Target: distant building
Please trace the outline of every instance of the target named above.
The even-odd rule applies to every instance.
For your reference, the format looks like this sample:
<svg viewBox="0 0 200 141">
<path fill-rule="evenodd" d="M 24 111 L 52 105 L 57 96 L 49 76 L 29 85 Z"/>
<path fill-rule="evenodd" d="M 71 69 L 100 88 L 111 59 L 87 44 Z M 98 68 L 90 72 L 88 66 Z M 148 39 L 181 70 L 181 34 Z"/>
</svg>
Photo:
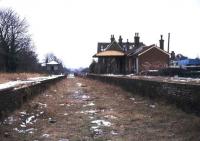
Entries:
<svg viewBox="0 0 200 141">
<path fill-rule="evenodd" d="M 41 65 L 43 69 L 43 71 L 45 71 L 50 74 L 58 74 L 62 73 L 63 69 L 62 65 L 59 63 L 55 61 L 51 61 L 47 63 L 42 63 Z"/>
<path fill-rule="evenodd" d="M 118 42 L 115 40 L 114 35 L 111 35 L 111 42 L 109 43 L 98 43 L 97 49 L 97 53 L 92 57 L 97 57 L 98 59 L 96 70 L 96 73 L 111 73 L 118 74 L 133 73 L 137 73 L 137 74 L 145 71 L 159 69 L 168 67 L 170 54 L 165 51 L 164 50 L 164 41 L 161 35 L 160 46 L 160 47 L 153 45 L 147 46 L 141 42 L 140 43 L 140 38 L 138 33 L 135 33 L 134 42 L 129 42 L 127 39 L 127 42 L 122 42 L 122 38 L 120 35 Z"/>
</svg>

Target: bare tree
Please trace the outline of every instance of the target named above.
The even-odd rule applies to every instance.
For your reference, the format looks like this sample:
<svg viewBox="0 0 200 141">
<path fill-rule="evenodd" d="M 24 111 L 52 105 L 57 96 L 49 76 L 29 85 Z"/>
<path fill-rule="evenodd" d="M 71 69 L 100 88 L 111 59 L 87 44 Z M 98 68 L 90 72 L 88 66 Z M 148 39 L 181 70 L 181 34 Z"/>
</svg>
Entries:
<svg viewBox="0 0 200 141">
<path fill-rule="evenodd" d="M 3 9 L 5 10 L 0 10 L 0 54 L 2 59 L 4 60 L 2 65 L 5 69 L 7 71 L 16 71 L 17 69 L 18 64 L 20 64 L 19 60 L 20 61 L 25 61 L 21 59 L 23 58 L 19 58 L 23 55 L 21 54 L 28 54 L 25 56 L 33 56 L 33 60 L 37 59 L 36 58 L 35 52 L 34 52 L 30 49 L 31 47 L 31 39 L 27 29 L 28 27 L 27 23 L 26 23 L 25 19 L 21 19 L 17 14 L 17 13 L 10 9 Z"/>
<path fill-rule="evenodd" d="M 45 56 L 45 63 L 47 63 L 51 61 L 55 61 L 59 63 L 59 64 L 63 64 L 62 63 L 61 59 L 60 59 L 52 53 L 47 53 Z"/>
</svg>

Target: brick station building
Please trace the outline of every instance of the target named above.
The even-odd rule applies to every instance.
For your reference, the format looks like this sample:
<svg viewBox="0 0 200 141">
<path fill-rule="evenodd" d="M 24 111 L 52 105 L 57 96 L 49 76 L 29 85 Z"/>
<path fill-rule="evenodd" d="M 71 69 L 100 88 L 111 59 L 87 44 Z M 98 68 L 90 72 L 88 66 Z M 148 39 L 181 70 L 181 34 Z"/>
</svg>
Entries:
<svg viewBox="0 0 200 141">
<path fill-rule="evenodd" d="M 119 36 L 119 38 L 118 43 L 115 39 L 114 35 L 111 35 L 111 42 L 109 43 L 102 42 L 98 43 L 97 49 L 97 53 L 92 57 L 98 57 L 97 68 L 96 73 L 104 73 L 123 74 L 136 73 L 138 74 L 146 71 L 153 70 L 157 70 L 168 67 L 170 54 L 164 50 L 164 41 L 161 34 L 160 45 L 160 47 L 156 46 L 155 44 L 148 46 L 141 42 L 140 41 L 139 33 L 135 33 L 134 42 L 129 42 L 127 39 L 127 42 L 123 42 L 123 40 L 121 36 Z"/>
</svg>

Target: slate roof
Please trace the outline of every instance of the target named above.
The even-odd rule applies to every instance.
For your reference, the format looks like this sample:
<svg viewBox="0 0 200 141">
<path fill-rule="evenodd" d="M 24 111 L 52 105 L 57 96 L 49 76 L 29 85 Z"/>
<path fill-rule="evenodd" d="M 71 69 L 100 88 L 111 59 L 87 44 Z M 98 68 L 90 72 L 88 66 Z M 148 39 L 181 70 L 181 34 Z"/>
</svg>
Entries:
<svg viewBox="0 0 200 141">
<path fill-rule="evenodd" d="M 144 53 L 154 48 L 155 48 L 164 53 L 168 55 L 171 55 L 169 53 L 161 49 L 159 49 L 161 48 L 155 45 L 154 43 L 153 45 L 147 46 L 142 46 L 134 50 L 128 54 L 126 55 L 131 56 L 139 56 Z"/>
<path fill-rule="evenodd" d="M 97 53 L 104 51 L 108 50 L 106 49 L 111 49 L 109 50 L 113 49 L 113 46 L 121 46 L 119 47 L 121 48 L 120 51 L 122 51 L 126 53 L 128 53 L 132 50 L 138 47 L 135 47 L 135 43 L 133 42 L 122 42 L 122 44 L 120 45 L 119 44 L 118 42 L 114 41 L 114 43 L 113 42 L 111 43 L 105 42 L 99 42 L 97 46 Z M 142 46 L 146 45 L 144 44 L 141 42 L 140 41 L 139 47 Z M 111 46 L 112 43 L 115 45 L 113 45 Z"/>
</svg>

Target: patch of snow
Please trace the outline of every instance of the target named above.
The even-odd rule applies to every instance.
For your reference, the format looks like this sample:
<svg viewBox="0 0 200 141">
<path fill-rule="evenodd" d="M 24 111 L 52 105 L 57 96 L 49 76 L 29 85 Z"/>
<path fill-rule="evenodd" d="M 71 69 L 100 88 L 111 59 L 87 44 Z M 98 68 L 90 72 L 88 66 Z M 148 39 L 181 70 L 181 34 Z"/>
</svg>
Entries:
<svg viewBox="0 0 200 141">
<path fill-rule="evenodd" d="M 21 130 L 17 128 L 13 128 L 13 130 L 18 132 L 19 133 L 27 133 L 28 132 L 32 134 L 34 132 L 32 131 L 37 131 L 37 129 L 33 128 L 31 128 L 24 130 L 23 129 Z"/>
<path fill-rule="evenodd" d="M 82 83 L 76 83 L 80 88 L 82 85 Z"/>
<path fill-rule="evenodd" d="M 69 107 L 72 105 L 68 104 L 65 106 Z"/>
<path fill-rule="evenodd" d="M 113 130 L 111 132 L 112 135 L 117 135 L 118 133 Z"/>
<path fill-rule="evenodd" d="M 120 77 L 125 75 L 121 75 L 111 74 L 105 74 L 102 76 L 107 76 Z"/>
<path fill-rule="evenodd" d="M 94 119 L 94 117 L 90 116 L 89 115 L 89 119 Z"/>
<path fill-rule="evenodd" d="M 130 75 L 126 75 L 126 77 L 132 77 L 136 74 L 128 74 Z"/>
<path fill-rule="evenodd" d="M 96 105 L 92 102 L 88 103 L 87 105 L 83 105 L 83 107 L 92 106 Z"/>
<path fill-rule="evenodd" d="M 14 123 L 14 122 L 18 120 L 14 119 L 14 118 L 15 117 L 11 116 L 9 117 L 6 119 L 5 119 L 3 123 L 5 124 L 9 124 L 10 125 Z"/>
<path fill-rule="evenodd" d="M 39 105 L 43 107 L 43 105 L 46 109 L 47 105 L 48 104 L 45 104 L 38 102 Z"/>
<path fill-rule="evenodd" d="M 12 89 L 20 85 L 25 85 L 26 84 L 33 83 L 33 81 L 24 81 L 18 80 L 16 81 L 11 81 L 1 84 L 0 85 L 0 90 L 11 89 Z"/>
<path fill-rule="evenodd" d="M 19 125 L 23 128 L 24 128 L 27 126 L 23 123 Z"/>
<path fill-rule="evenodd" d="M 93 126 L 89 129 L 92 130 L 94 132 L 95 132 L 96 135 L 101 135 L 103 132 L 101 128 L 100 130 L 98 126 Z"/>
<path fill-rule="evenodd" d="M 31 122 L 35 117 L 36 116 L 31 116 L 27 118 L 25 122 L 27 124 L 33 124 Z"/>
<path fill-rule="evenodd" d="M 104 126 L 108 127 L 112 125 L 111 124 L 109 121 L 101 120 L 95 120 L 91 122 L 93 124 L 97 124 L 97 126 Z"/>
<path fill-rule="evenodd" d="M 0 90 L 11 89 L 18 89 L 18 88 L 30 85 L 33 85 L 41 82 L 42 81 L 46 80 L 53 79 L 63 76 L 64 75 L 51 75 L 53 76 L 40 77 L 28 78 L 28 79 L 24 81 L 20 80 L 15 81 L 11 81 L 1 84 L 0 85 Z"/>
<path fill-rule="evenodd" d="M 61 103 L 63 104 L 59 104 L 60 106 L 64 106 L 66 104 Z"/>
<path fill-rule="evenodd" d="M 90 98 L 90 96 L 84 95 L 83 94 L 81 98 L 84 100 L 86 100 Z"/>
<path fill-rule="evenodd" d="M 116 119 L 118 118 L 112 115 L 107 115 L 103 117 L 111 119 Z"/>
<path fill-rule="evenodd" d="M 41 136 L 47 138 L 51 135 L 48 134 L 44 134 Z"/>
<path fill-rule="evenodd" d="M 135 101 L 135 100 L 136 99 L 132 97 L 132 98 L 129 99 Z"/>
<path fill-rule="evenodd" d="M 96 105 L 92 102 L 91 102 L 87 105 L 89 106 L 93 106 Z"/>
<path fill-rule="evenodd" d="M 57 141 L 69 141 L 69 139 L 60 139 Z"/>
<path fill-rule="evenodd" d="M 103 133 L 102 129 L 99 129 L 104 126 L 107 127 L 111 126 L 111 123 L 107 121 L 103 120 L 95 120 L 90 122 L 93 124 L 97 124 L 93 126 L 89 129 L 92 130 L 94 133 L 95 131 L 95 134 L 99 135 Z"/>
<path fill-rule="evenodd" d="M 19 113 L 22 115 L 26 115 L 26 111 L 23 111 Z"/>
<path fill-rule="evenodd" d="M 153 108 L 157 107 L 154 105 L 149 105 L 149 107 Z"/>
<path fill-rule="evenodd" d="M 65 116 L 69 115 L 67 114 L 69 113 L 64 113 Z"/>
<path fill-rule="evenodd" d="M 95 113 L 99 111 L 96 110 L 88 110 L 84 111 L 76 112 L 76 113 L 89 114 L 97 114 Z"/>
</svg>

